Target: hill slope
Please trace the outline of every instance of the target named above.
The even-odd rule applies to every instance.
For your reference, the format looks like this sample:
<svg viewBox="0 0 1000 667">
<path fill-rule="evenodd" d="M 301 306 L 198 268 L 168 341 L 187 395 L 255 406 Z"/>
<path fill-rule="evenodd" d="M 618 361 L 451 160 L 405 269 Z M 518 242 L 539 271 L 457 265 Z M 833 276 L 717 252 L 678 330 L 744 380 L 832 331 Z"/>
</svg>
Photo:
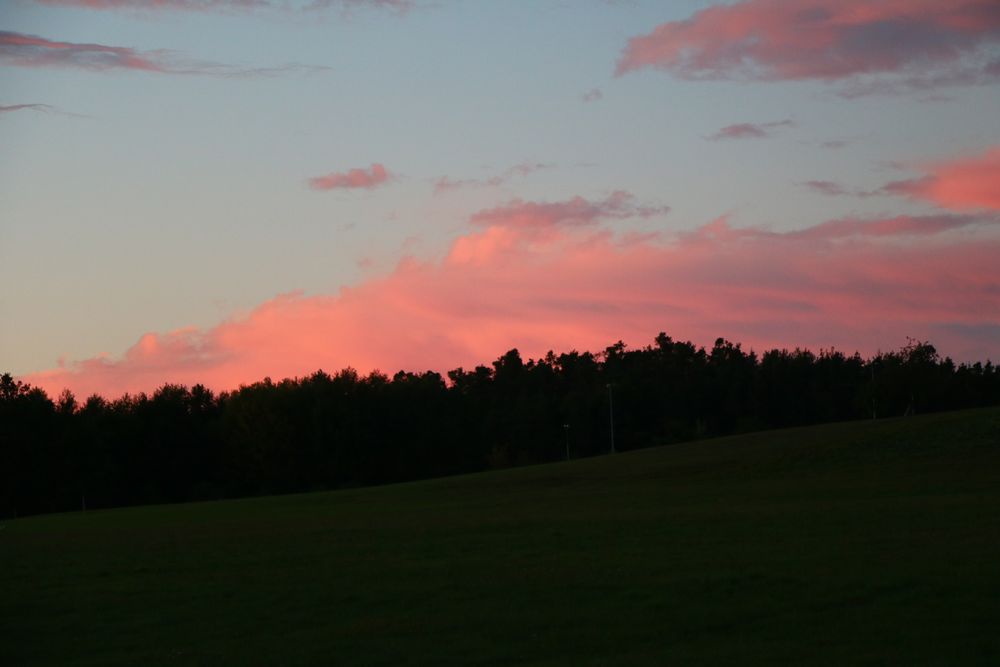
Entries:
<svg viewBox="0 0 1000 667">
<path fill-rule="evenodd" d="M 0 530 L 0 570 L 5 585 L 0 602 L 0 664 L 456 664 L 759 663 L 842 664 L 849 663 L 998 663 L 1000 655 L 1000 408 L 864 423 L 844 423 L 704 441 L 579 461 L 352 491 L 35 517 L 8 522 Z"/>
</svg>

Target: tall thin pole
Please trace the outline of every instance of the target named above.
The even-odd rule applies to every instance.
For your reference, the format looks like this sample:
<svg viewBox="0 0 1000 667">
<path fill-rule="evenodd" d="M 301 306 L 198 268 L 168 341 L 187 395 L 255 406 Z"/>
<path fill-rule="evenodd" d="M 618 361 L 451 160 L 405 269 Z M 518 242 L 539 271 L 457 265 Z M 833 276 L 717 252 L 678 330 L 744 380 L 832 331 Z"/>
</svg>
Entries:
<svg viewBox="0 0 1000 667">
<path fill-rule="evenodd" d="M 875 384 L 874 363 L 871 366 L 871 377 L 872 385 L 871 383 L 872 399 L 872 419 L 875 420 L 876 418 L 876 403 Z"/>
<path fill-rule="evenodd" d="M 570 426 L 567 422 L 563 425 L 565 433 L 565 437 L 566 461 L 570 460 L 570 439 L 569 432 Z"/>
<path fill-rule="evenodd" d="M 614 436 L 613 403 L 613 397 L 612 386 L 609 382 L 607 386 L 609 397 L 609 413 L 610 435 L 611 454 L 616 453 Z"/>
</svg>

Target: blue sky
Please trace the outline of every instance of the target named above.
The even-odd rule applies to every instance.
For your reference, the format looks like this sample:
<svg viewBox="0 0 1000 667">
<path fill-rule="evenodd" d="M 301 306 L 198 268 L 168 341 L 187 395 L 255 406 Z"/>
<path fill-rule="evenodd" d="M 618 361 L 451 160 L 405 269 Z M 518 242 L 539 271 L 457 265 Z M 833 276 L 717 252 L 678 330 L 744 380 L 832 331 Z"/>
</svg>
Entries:
<svg viewBox="0 0 1000 667">
<path fill-rule="evenodd" d="M 1000 143 L 1000 88 L 995 83 L 959 84 L 846 98 L 852 78 L 692 80 L 657 62 L 616 77 L 615 67 L 630 39 L 693 16 L 710 2 L 419 2 L 405 11 L 359 3 L 348 11 L 280 9 L 200 11 L 122 8 L 101 10 L 21 0 L 0 8 L 0 30 L 62 42 L 108 45 L 166 54 L 170 67 L 205 69 L 207 74 L 178 74 L 114 68 L 99 71 L 63 66 L 24 66 L 11 57 L 0 59 L 0 105 L 43 104 L 51 107 L 0 114 L 0 367 L 21 375 L 100 356 L 117 361 L 144 335 L 193 328 L 203 334 L 223 322 L 240 320 L 279 294 L 332 295 L 394 276 L 403 257 L 430 264 L 444 261 L 476 212 L 519 202 L 603 201 L 618 189 L 630 192 L 638 206 L 671 208 L 667 215 L 630 215 L 599 223 L 619 235 L 683 236 L 727 215 L 728 226 L 781 232 L 805 229 L 833 219 L 964 214 L 927 199 L 878 192 L 886 183 L 917 177 L 933 162 L 974 155 Z M 308 178 L 382 163 L 392 178 L 377 187 L 314 191 Z M 543 166 L 493 184 L 435 192 L 436 179 L 487 181 L 525 163 Z M 710 140 L 724 126 L 784 122 L 758 138 Z M 895 334 L 868 328 L 857 339 L 865 350 L 906 343 Z M 800 341 L 758 336 L 750 326 L 720 333 L 733 338 L 794 346 Z M 803 183 L 825 180 L 871 196 L 829 196 Z M 961 326 L 997 326 L 989 301 Z M 952 353 L 999 352 L 1000 346 L 957 342 Z M 958 233 L 994 240 L 993 227 L 984 223 Z M 996 49 L 994 28 L 968 49 Z M 936 331 L 929 321 L 912 335 L 929 337 Z M 623 324 L 620 338 L 636 337 L 632 324 Z M 582 96 L 596 88 L 601 98 L 587 103 Z M 316 365 L 349 361 L 348 352 Z M 823 344 L 810 333 L 801 344 Z"/>
</svg>

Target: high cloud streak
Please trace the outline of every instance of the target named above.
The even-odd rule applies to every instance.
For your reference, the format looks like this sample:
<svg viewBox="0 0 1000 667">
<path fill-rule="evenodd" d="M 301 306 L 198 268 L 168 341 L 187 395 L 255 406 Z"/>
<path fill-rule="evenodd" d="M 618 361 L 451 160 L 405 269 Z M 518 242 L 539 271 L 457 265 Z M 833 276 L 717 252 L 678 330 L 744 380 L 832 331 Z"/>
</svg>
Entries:
<svg viewBox="0 0 1000 667">
<path fill-rule="evenodd" d="M 880 219 L 845 218 L 828 221 L 799 231 L 787 232 L 781 235 L 788 238 L 825 240 L 855 237 L 881 237 L 928 236 L 942 233 L 947 231 L 975 225 L 985 225 L 998 222 L 997 218 L 987 216 L 938 215 L 934 216 L 898 216 Z"/>
<path fill-rule="evenodd" d="M 854 189 L 848 188 L 834 181 L 822 180 L 811 180 L 799 183 L 799 185 L 815 193 L 824 195 L 837 197 L 844 196 L 864 198 L 881 195 L 890 194 L 884 188 L 873 190 Z"/>
<path fill-rule="evenodd" d="M 99 10 L 122 9 L 162 10 L 185 10 L 202 11 L 226 9 L 251 9 L 273 5 L 267 0 L 35 0 L 37 4 L 57 6 L 74 7 Z"/>
<path fill-rule="evenodd" d="M 841 185 L 835 182 L 824 180 L 811 180 L 802 183 L 803 186 L 817 193 L 832 196 L 841 196 L 853 194 L 848 190 Z"/>
<path fill-rule="evenodd" d="M 29 110 L 43 112 L 49 112 L 54 109 L 50 105 L 37 103 L 31 103 L 29 104 L 0 105 L 0 113 L 7 113 L 24 110 Z"/>
<path fill-rule="evenodd" d="M 501 228 L 513 227 L 538 229 L 559 226 L 578 226 L 591 225 L 612 219 L 647 218 L 668 212 L 670 207 L 637 206 L 631 193 L 619 189 L 602 201 L 591 201 L 579 196 L 566 201 L 549 203 L 528 202 L 517 199 L 498 207 L 481 211 L 473 215 L 470 220 L 474 225 Z"/>
<path fill-rule="evenodd" d="M 328 296 L 282 295 L 212 328 L 145 335 L 120 358 L 93 358 L 23 378 L 54 394 L 67 386 L 79 395 L 148 391 L 165 382 L 203 383 L 220 390 L 268 377 L 279 378 L 351 366 L 361 371 L 439 370 L 488 362 L 513 346 L 536 358 L 548 350 L 597 349 L 620 339 L 634 345 L 647 344 L 659 330 L 706 345 L 721 335 L 756 348 L 802 345 L 871 353 L 905 344 L 907 336 L 931 340 L 944 352 L 962 359 L 1000 358 L 1000 262 L 1000 240 L 995 233 L 996 218 L 956 216 L 835 221 L 789 234 L 731 226 L 725 218 L 678 237 L 620 235 L 588 221 L 616 218 L 639 209 L 614 197 L 599 203 L 576 199 L 560 204 L 517 203 L 472 216 L 477 228 L 456 240 L 440 261 L 404 261 L 390 274 Z"/>
<path fill-rule="evenodd" d="M 98 44 L 55 41 L 37 36 L 8 31 L 0 31 L 0 64 L 24 67 L 56 67 L 82 69 L 91 71 L 134 70 L 154 73 L 208 75 L 227 77 L 266 76 L 299 70 L 311 71 L 329 69 L 325 67 L 294 64 L 260 68 L 241 68 L 219 63 L 184 60 L 168 50 L 141 51 L 131 48 Z"/>
<path fill-rule="evenodd" d="M 963 157 L 931 164 L 923 177 L 891 183 L 884 188 L 886 192 L 932 202 L 940 207 L 955 210 L 983 209 L 1000 211 L 1000 146 L 989 149 L 981 154 Z"/>
<path fill-rule="evenodd" d="M 434 193 L 439 194 L 452 190 L 469 187 L 497 187 L 505 184 L 515 177 L 525 177 L 535 172 L 553 167 L 553 164 L 536 162 L 525 162 L 513 166 L 501 173 L 485 179 L 472 179 L 454 180 L 446 176 L 441 177 L 434 182 Z"/>
<path fill-rule="evenodd" d="M 98 10 L 130 9 L 139 10 L 225 11 L 230 10 L 250 10 L 264 8 L 285 8 L 289 3 L 276 0 L 34 0 L 38 4 L 55 6 L 74 7 Z M 337 8 L 346 11 L 367 7 L 392 9 L 398 11 L 406 11 L 413 6 L 412 0 L 313 0 L 304 4 L 302 8 L 311 10 Z"/>
<path fill-rule="evenodd" d="M 129 48 L 93 44 L 53 41 L 41 37 L 0 30 L 0 62 L 11 65 L 29 67 L 70 67 L 94 70 L 129 69 L 157 72 L 170 72 L 172 67 L 166 63 L 166 53 L 162 51 L 142 52 Z"/>
<path fill-rule="evenodd" d="M 388 182 L 390 175 L 383 165 L 378 163 L 373 163 L 368 170 L 357 168 L 344 172 L 335 172 L 322 176 L 314 177 L 309 179 L 309 184 L 312 189 L 319 190 L 348 189 L 372 189 Z"/>
<path fill-rule="evenodd" d="M 751 123 L 742 123 L 730 125 L 722 128 L 712 135 L 706 138 L 713 141 L 733 139 L 764 138 L 770 136 L 774 130 L 784 127 L 792 127 L 796 124 L 791 119 L 757 124 Z"/>
<path fill-rule="evenodd" d="M 305 8 L 313 10 L 335 8 L 347 12 L 356 9 L 366 8 L 387 9 L 402 13 L 412 9 L 415 5 L 414 0 L 313 0 Z"/>
<path fill-rule="evenodd" d="M 68 117 L 79 118 L 85 118 L 88 116 L 61 110 L 49 104 L 37 103 L 28 103 L 26 104 L 0 105 L 0 115 L 20 111 L 32 111 L 45 114 L 51 114 Z"/>
<path fill-rule="evenodd" d="M 975 83 L 982 79 L 996 79 L 997 46 L 1000 41 L 1000 3 L 991 0 L 746 0 L 734 4 L 715 6 L 698 11 L 688 19 L 660 24 L 651 33 L 630 39 L 617 65 L 617 75 L 648 67 L 666 70 L 684 79 L 842 80 L 861 75 L 886 74 L 911 76 L 910 82 L 915 88 L 952 83 Z M 876 92 L 877 88 L 857 92 Z"/>
</svg>

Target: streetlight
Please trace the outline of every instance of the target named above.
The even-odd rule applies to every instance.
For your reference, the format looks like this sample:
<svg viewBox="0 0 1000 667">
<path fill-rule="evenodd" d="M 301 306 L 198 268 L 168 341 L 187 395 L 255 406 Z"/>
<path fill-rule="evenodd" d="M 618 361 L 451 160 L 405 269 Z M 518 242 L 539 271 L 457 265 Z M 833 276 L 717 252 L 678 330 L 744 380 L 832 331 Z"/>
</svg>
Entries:
<svg viewBox="0 0 1000 667">
<path fill-rule="evenodd" d="M 607 386 L 609 398 L 609 413 L 610 435 L 611 452 L 612 454 L 616 453 L 614 435 L 613 406 L 613 401 L 612 384 L 608 382 Z"/>
<path fill-rule="evenodd" d="M 570 424 L 568 423 L 564 423 L 563 426 L 565 433 L 566 461 L 570 460 L 570 438 L 569 434 Z"/>
</svg>

